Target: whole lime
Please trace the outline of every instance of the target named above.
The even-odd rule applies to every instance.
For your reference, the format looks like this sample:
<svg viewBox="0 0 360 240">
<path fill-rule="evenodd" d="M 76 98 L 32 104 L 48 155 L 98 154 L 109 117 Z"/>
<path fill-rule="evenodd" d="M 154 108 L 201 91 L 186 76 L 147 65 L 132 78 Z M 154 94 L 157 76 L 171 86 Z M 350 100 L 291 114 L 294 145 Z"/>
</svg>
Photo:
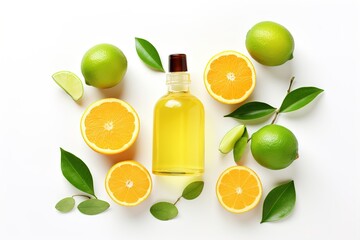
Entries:
<svg viewBox="0 0 360 240">
<path fill-rule="evenodd" d="M 81 70 L 83 75 L 85 79 L 86 84 L 98 88 L 109 88 L 114 86 L 121 82 L 126 72 L 127 68 L 127 60 L 125 56 L 121 50 L 115 46 L 110 44 L 100 44 L 91 48 L 87 51 L 83 57 L 81 64 Z"/>
<path fill-rule="evenodd" d="M 255 24 L 248 32 L 246 38 L 246 47 L 249 53 L 255 60 L 261 64 L 268 66 L 276 66 L 280 65 L 293 58 L 294 45 L 294 41 L 293 37 L 289 31 L 283 26 L 277 23 L 269 21 L 266 21 Z"/>
<path fill-rule="evenodd" d="M 279 125 L 271 124 L 263 127 L 253 134 L 251 138 L 251 151 L 254 158 L 259 164 L 267 168 L 275 170 L 285 168 L 289 166 L 294 160 L 298 158 L 298 142 L 294 134 L 288 129 L 284 127 Z"/>
</svg>

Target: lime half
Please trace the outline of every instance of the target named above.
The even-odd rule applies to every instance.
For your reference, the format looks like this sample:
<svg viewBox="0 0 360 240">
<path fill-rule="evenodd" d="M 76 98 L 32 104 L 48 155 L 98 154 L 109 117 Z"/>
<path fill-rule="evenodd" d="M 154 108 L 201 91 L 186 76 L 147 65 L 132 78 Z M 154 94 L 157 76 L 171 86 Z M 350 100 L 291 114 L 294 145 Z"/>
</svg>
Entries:
<svg viewBox="0 0 360 240">
<path fill-rule="evenodd" d="M 80 99 L 83 95 L 84 89 L 83 91 L 83 86 L 82 82 L 78 76 L 73 73 L 69 71 L 60 71 L 53 74 L 52 77 L 57 84 L 69 95 L 76 101 Z"/>
</svg>

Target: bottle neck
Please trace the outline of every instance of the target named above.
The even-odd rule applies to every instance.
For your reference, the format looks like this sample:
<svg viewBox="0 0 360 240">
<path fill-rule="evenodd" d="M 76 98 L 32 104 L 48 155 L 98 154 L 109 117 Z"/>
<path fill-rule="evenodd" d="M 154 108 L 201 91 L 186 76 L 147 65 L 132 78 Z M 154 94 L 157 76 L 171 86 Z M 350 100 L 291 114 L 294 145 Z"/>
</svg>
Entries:
<svg viewBox="0 0 360 240">
<path fill-rule="evenodd" d="M 190 74 L 186 72 L 169 72 L 171 73 L 167 74 L 166 81 L 167 86 L 168 84 L 168 92 L 170 93 L 174 93 L 185 92 L 183 93 L 189 92 L 189 86 L 191 82 L 190 79 Z"/>
</svg>

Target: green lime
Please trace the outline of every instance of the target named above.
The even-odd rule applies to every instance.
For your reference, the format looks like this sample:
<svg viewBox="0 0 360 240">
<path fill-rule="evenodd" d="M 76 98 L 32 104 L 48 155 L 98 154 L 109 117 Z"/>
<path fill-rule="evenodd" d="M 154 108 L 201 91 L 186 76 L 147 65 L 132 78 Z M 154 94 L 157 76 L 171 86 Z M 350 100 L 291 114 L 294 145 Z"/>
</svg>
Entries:
<svg viewBox="0 0 360 240">
<path fill-rule="evenodd" d="M 57 84 L 69 95 L 76 101 L 80 99 L 83 95 L 84 89 L 83 91 L 83 86 L 82 82 L 78 76 L 73 73 L 69 71 L 60 71 L 53 74 L 52 77 Z"/>
<path fill-rule="evenodd" d="M 275 170 L 285 168 L 291 164 L 294 160 L 298 158 L 298 142 L 294 134 L 288 129 L 284 127 L 279 125 L 272 124 L 263 127 L 253 134 L 251 138 L 251 151 L 254 158 L 259 164 L 267 168 Z"/>
<path fill-rule="evenodd" d="M 246 47 L 249 53 L 255 60 L 261 64 L 269 66 L 276 66 L 280 65 L 293 58 L 294 45 L 294 41 L 293 37 L 289 31 L 283 26 L 277 23 L 269 21 L 266 21 L 255 24 L 248 32 L 246 38 Z"/>
<path fill-rule="evenodd" d="M 127 68 L 127 60 L 125 56 L 121 50 L 115 46 L 110 44 L 100 44 L 93 47 L 87 51 L 83 57 L 81 64 L 81 70 L 83 75 L 85 79 L 86 84 L 98 88 L 109 88 L 114 86 L 121 82 L 126 72 Z"/>
<path fill-rule="evenodd" d="M 245 130 L 245 126 L 243 125 L 239 125 L 233 128 L 225 134 L 220 143 L 219 150 L 220 152 L 225 154 L 230 152 L 234 147 L 235 143 L 241 138 Z"/>
</svg>

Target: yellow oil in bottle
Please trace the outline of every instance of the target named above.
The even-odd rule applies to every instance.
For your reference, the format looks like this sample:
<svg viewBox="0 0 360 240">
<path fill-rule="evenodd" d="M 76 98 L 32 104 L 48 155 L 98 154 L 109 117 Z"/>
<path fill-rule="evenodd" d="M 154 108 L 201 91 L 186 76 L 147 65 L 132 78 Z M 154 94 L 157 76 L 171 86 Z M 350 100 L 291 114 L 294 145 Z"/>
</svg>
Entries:
<svg viewBox="0 0 360 240">
<path fill-rule="evenodd" d="M 152 170 L 154 174 L 163 175 L 195 175 L 204 173 L 204 109 L 202 103 L 194 96 L 189 93 L 190 76 L 187 72 L 182 71 L 178 72 L 171 72 L 167 77 L 167 81 L 169 92 L 157 102 L 154 111 L 153 153 L 153 159 Z"/>
</svg>

